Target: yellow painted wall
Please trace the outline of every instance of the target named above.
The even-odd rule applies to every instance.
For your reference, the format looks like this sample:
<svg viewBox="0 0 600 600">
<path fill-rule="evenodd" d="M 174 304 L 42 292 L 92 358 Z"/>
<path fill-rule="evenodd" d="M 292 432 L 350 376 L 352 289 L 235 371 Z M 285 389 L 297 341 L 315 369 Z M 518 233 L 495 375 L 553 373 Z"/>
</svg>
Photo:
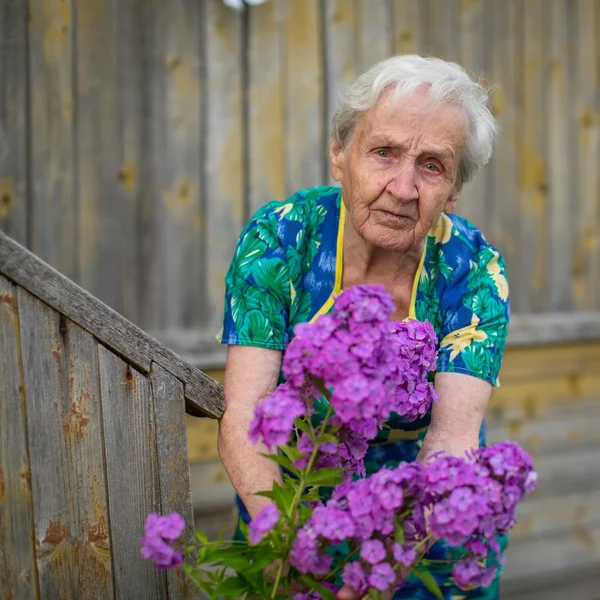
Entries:
<svg viewBox="0 0 600 600">
<path fill-rule="evenodd" d="M 506 352 L 500 377 L 501 386 L 494 390 L 489 411 L 498 414 L 509 411 L 513 417 L 514 427 L 519 428 L 520 419 L 524 422 L 534 416 L 549 405 L 570 402 L 574 405 L 585 398 L 600 398 L 600 343 L 524 348 L 509 348 Z M 212 460 L 218 457 L 216 448 L 217 422 L 213 420 L 188 417 L 187 425 L 190 462 L 200 462 Z M 212 377 L 218 381 L 223 382 L 223 368 L 206 371 Z"/>
</svg>

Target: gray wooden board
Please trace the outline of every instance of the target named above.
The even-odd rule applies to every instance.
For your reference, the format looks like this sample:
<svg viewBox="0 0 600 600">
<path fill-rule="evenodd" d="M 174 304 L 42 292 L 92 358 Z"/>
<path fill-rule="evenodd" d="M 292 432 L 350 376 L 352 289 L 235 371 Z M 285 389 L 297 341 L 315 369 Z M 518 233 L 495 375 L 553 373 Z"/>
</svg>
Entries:
<svg viewBox="0 0 600 600">
<path fill-rule="evenodd" d="M 242 36 L 242 25 L 243 13 L 231 10 L 222 2 L 206 2 L 206 20 L 204 24 L 204 33 L 206 48 L 206 128 L 205 157 L 206 226 L 205 230 L 206 244 L 210 257 L 206 265 L 206 288 L 208 307 L 208 328 L 213 348 L 219 347 L 214 336 L 222 326 L 224 297 L 224 280 L 231 261 L 238 236 L 244 224 L 244 164 L 242 64 L 243 41 Z"/>
<path fill-rule="evenodd" d="M 158 468 L 160 487 L 160 505 L 162 514 L 178 513 L 186 520 L 187 528 L 185 532 L 186 544 L 192 543 L 194 536 L 189 467 L 187 458 L 188 454 L 185 420 L 185 402 L 182 383 L 158 364 L 153 363 L 151 377 L 158 459 Z M 180 570 L 167 572 L 167 576 L 169 600 L 189 598 L 192 593 L 191 580 Z"/>
<path fill-rule="evenodd" d="M 2 73 L 2 84 L 0 88 L 0 228 L 22 244 L 28 244 L 28 199 L 27 164 L 28 140 L 27 117 L 27 4 L 17 0 L 0 0 L 0 73 Z"/>
<path fill-rule="evenodd" d="M 144 524 L 148 515 L 154 512 L 160 512 L 156 448 L 156 433 L 153 415 L 152 392 L 150 382 L 103 346 L 98 346 L 99 367 L 104 433 L 114 581 L 116 596 L 122 598 L 166 599 L 167 595 L 165 574 L 156 569 L 151 561 L 144 559 L 140 552 L 140 540 L 144 534 Z"/>
<path fill-rule="evenodd" d="M 206 312 L 206 291 L 205 278 L 206 264 L 203 160 L 203 144 L 205 140 L 205 96 L 202 78 L 204 66 L 204 48 L 203 35 L 204 13 L 207 3 L 194 0 L 173 0 L 152 5 L 158 25 L 154 30 L 155 55 L 151 64 L 153 81 L 158 84 L 154 88 L 154 118 L 162 121 L 162 136 L 153 147 L 158 153 L 155 159 L 157 197 L 154 206 L 155 230 L 158 234 L 157 240 L 164 261 L 158 274 L 165 298 L 161 326 L 166 327 L 197 327 L 205 324 Z"/>
<path fill-rule="evenodd" d="M 529 578 L 544 574 L 555 575 L 561 572 L 567 574 L 575 568 L 600 568 L 600 523 L 583 530 L 575 529 L 567 533 L 560 531 L 553 535 L 535 537 L 524 543 L 509 545 L 506 555 L 506 564 L 503 574 L 503 581 L 508 582 L 519 581 L 525 581 Z"/>
<path fill-rule="evenodd" d="M 122 228 L 128 221 L 121 208 L 124 204 L 117 190 L 118 165 L 117 138 L 118 134 L 115 86 L 117 65 L 115 30 L 118 0 L 105 0 L 101 2 L 79 3 L 73 14 L 77 31 L 77 51 L 75 55 L 77 122 L 77 182 L 79 247 L 78 251 L 79 275 L 78 284 L 116 310 L 121 311 L 121 258 L 124 254 L 122 245 L 126 237 Z"/>
<path fill-rule="evenodd" d="M 358 47 L 357 62 L 356 66 L 359 73 L 363 73 L 378 62 L 387 58 L 392 54 L 393 40 L 393 29 L 391 0 L 381 0 L 374 2 L 367 0 L 356 0 L 355 4 L 357 28 L 355 42 Z"/>
<path fill-rule="evenodd" d="M 0 597 L 22 600 L 39 598 L 37 571 L 34 540 L 34 523 L 27 435 L 27 414 L 24 395 L 16 288 L 0 275 L 0 374 Z"/>
<path fill-rule="evenodd" d="M 511 347 L 547 344 L 563 344 L 572 342 L 600 340 L 600 311 L 579 312 L 575 311 L 517 314 L 511 317 L 507 344 Z"/>
<path fill-rule="evenodd" d="M 117 144 L 115 151 L 117 157 L 118 173 L 113 174 L 119 183 L 116 193 L 119 203 L 118 216 L 120 220 L 119 229 L 122 235 L 119 277 L 118 285 L 120 292 L 119 311 L 126 317 L 143 328 L 142 308 L 152 302 L 146 297 L 141 305 L 140 282 L 145 266 L 139 262 L 140 240 L 143 233 L 140 225 L 141 213 L 140 206 L 150 184 L 147 171 L 148 166 L 144 160 L 147 145 L 148 127 L 146 127 L 148 95 L 144 87 L 145 82 L 144 59 L 146 49 L 144 45 L 143 28 L 140 24 L 143 20 L 143 13 L 139 4 L 142 0 L 117 3 L 116 36 L 115 44 L 117 57 L 115 89 L 116 101 Z"/>
<path fill-rule="evenodd" d="M 393 0 L 392 10 L 393 14 L 394 43 L 393 52 L 397 54 L 404 53 L 427 54 L 427 15 L 426 4 L 424 0 Z"/>
<path fill-rule="evenodd" d="M 38 297 L 62 314 L 89 331 L 92 335 L 146 373 L 150 371 L 152 360 L 160 364 L 184 383 L 188 412 L 195 415 L 220 417 L 225 406 L 221 386 L 198 369 L 193 367 L 110 308 L 62 275 L 21 246 L 0 232 L 0 272 Z"/>
<path fill-rule="evenodd" d="M 34 508 L 36 555 L 41 595 L 45 598 L 70 598 L 75 596 L 75 564 L 74 547 L 77 539 L 76 496 L 71 449 L 65 434 L 68 411 L 68 366 L 61 330 L 60 315 L 20 287 L 17 294 L 19 308 L 24 387 L 26 400 L 32 494 Z"/>
<path fill-rule="evenodd" d="M 31 249 L 70 278 L 77 280 L 78 274 L 77 256 L 78 252 L 77 235 L 77 200 L 74 187 L 76 168 L 74 141 L 75 115 L 73 75 L 73 28 L 71 3 L 60 0 L 31 0 L 28 4 L 29 75 L 30 150 L 30 167 L 32 207 L 31 222 Z"/>
<path fill-rule="evenodd" d="M 107 487 L 102 432 L 103 428 L 98 367 L 97 343 L 91 335 L 70 321 L 65 321 L 64 336 L 69 385 L 67 403 L 68 410 L 65 427 L 73 460 L 73 475 L 77 501 L 75 505 L 78 525 L 76 550 L 77 570 L 75 585 L 75 597 L 82 600 L 101 600 L 114 596 L 110 550 L 110 529 L 107 498 Z"/>
</svg>

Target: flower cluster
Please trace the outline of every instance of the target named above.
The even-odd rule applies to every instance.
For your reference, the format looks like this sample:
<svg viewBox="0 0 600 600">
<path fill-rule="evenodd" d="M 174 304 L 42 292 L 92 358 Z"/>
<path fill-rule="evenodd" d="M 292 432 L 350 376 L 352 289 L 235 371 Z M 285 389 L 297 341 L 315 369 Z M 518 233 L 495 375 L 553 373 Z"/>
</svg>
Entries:
<svg viewBox="0 0 600 600">
<path fill-rule="evenodd" d="M 394 307 L 391 295 L 385 293 L 383 286 L 356 286 L 344 292 L 336 299 L 332 312 L 321 316 L 313 323 L 297 325 L 295 332 L 296 336 L 287 349 L 283 359 L 282 370 L 288 382 L 258 406 L 249 436 L 253 442 L 261 438 L 269 448 L 288 442 L 294 418 L 312 412 L 310 397 L 319 397 L 324 389 L 331 390 L 330 401 L 335 413 L 332 422 L 337 428 L 340 444 L 337 450 L 319 450 L 337 456 L 328 463 L 343 466 L 349 474 L 365 474 L 362 462 L 367 450 L 367 441 L 373 439 L 384 422 L 395 412 L 411 421 L 423 416 L 437 397 L 432 384 L 427 381 L 428 373 L 435 369 L 437 339 L 431 323 L 412 320 L 394 323 L 389 320 Z M 301 443 L 308 448 L 308 440 Z"/>
<path fill-rule="evenodd" d="M 174 542 L 180 537 L 185 528 L 185 520 L 177 513 L 172 513 L 166 516 L 159 516 L 156 512 L 147 517 L 145 528 L 145 537 L 141 539 L 141 552 L 144 558 L 152 560 L 158 568 L 172 568 L 181 566 L 183 563 L 183 557 L 181 553 L 173 547 Z"/>
<path fill-rule="evenodd" d="M 416 559 L 418 547 L 427 535 L 422 503 L 424 498 L 424 476 L 425 466 L 419 463 L 405 463 L 394 469 L 383 468 L 369 478 L 349 481 L 337 486 L 330 500 L 325 504 L 314 509 L 311 517 L 299 531 L 290 554 L 290 562 L 298 571 L 318 576 L 327 572 L 333 558 L 324 552 L 327 547 L 345 541 L 360 549 L 359 558 L 345 565 L 342 575 L 343 581 L 362 593 L 371 587 L 382 591 L 391 588 L 397 589 L 404 584 L 403 576 L 396 568 L 399 564 L 410 566 Z M 397 516 L 402 512 L 407 514 L 402 526 L 402 540 L 395 539 L 398 522 Z"/>
<path fill-rule="evenodd" d="M 535 488 L 537 478 L 530 456 L 516 443 L 508 441 L 486 448 L 479 449 L 466 459 L 454 457 L 439 457 L 426 467 L 426 502 L 432 507 L 428 525 L 435 538 L 444 538 L 449 544 L 466 548 L 469 555 L 453 567 L 453 578 L 461 588 L 489 586 L 496 576 L 497 567 L 485 565 L 491 551 L 499 556 L 500 550 L 494 535 L 504 535 L 514 525 L 516 504 Z"/>
</svg>

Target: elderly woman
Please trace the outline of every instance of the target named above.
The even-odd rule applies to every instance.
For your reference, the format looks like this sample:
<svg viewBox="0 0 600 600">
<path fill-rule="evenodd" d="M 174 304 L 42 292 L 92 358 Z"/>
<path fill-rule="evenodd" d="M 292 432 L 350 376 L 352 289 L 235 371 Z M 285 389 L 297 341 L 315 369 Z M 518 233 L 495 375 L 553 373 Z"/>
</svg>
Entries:
<svg viewBox="0 0 600 600">
<path fill-rule="evenodd" d="M 247 520 L 270 501 L 254 493 L 267 489 L 281 476 L 274 464 L 260 456 L 266 450 L 249 442 L 248 431 L 255 406 L 280 383 L 282 353 L 293 336 L 295 325 L 312 320 L 331 309 L 336 294 L 356 284 L 383 284 L 396 302 L 395 320 L 413 318 L 431 321 L 439 338 L 439 355 L 434 383 L 440 400 L 424 418 L 414 423 L 392 418 L 389 431 L 370 446 L 365 462 L 368 472 L 403 461 L 424 460 L 439 451 L 457 456 L 483 443 L 483 418 L 492 389 L 496 385 L 506 338 L 509 311 L 508 290 L 502 257 L 473 224 L 453 213 L 463 186 L 488 162 L 496 127 L 488 106 L 487 92 L 457 65 L 437 59 L 403 55 L 380 62 L 358 78 L 345 93 L 335 115 L 330 149 L 331 174 L 341 187 L 316 187 L 299 191 L 283 202 L 271 202 L 258 211 L 242 233 L 228 274 L 222 342 L 229 345 L 225 379 L 226 409 L 220 424 L 219 453 L 238 495 L 241 517 Z M 428 557 L 440 563 L 432 568 L 447 598 L 498 598 L 498 580 L 488 588 L 463 593 L 451 585 L 448 547 L 441 541 L 432 547 Z M 416 584 L 397 593 L 396 598 L 428 598 L 433 596 Z M 358 598 L 347 587 L 337 597 Z"/>
</svg>

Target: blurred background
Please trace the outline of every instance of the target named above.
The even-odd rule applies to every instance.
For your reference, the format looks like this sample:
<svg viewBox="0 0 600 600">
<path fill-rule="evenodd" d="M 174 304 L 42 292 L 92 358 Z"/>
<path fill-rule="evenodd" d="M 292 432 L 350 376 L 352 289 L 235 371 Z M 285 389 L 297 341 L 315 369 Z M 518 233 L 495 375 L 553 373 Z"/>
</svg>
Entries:
<svg viewBox="0 0 600 600">
<path fill-rule="evenodd" d="M 505 255 L 512 296 L 512 324 L 499 388 L 495 391 L 488 419 L 490 441 L 517 439 L 533 454 L 540 476 L 539 490 L 523 506 L 509 551 L 503 597 L 600 599 L 600 473 L 600 0 L 271 0 L 236 10 L 221 0 L 0 0 L 0 229 L 220 381 L 226 355 L 214 338 L 221 325 L 225 276 L 240 229 L 258 207 L 272 199 L 283 199 L 299 188 L 328 183 L 329 124 L 341 88 L 374 63 L 395 53 L 416 53 L 452 59 L 494 87 L 491 102 L 502 131 L 490 165 L 463 191 L 458 211 L 474 222 Z M 216 422 L 189 418 L 188 437 L 196 523 L 214 532 L 231 514 L 232 491 L 216 453 Z"/>
</svg>

